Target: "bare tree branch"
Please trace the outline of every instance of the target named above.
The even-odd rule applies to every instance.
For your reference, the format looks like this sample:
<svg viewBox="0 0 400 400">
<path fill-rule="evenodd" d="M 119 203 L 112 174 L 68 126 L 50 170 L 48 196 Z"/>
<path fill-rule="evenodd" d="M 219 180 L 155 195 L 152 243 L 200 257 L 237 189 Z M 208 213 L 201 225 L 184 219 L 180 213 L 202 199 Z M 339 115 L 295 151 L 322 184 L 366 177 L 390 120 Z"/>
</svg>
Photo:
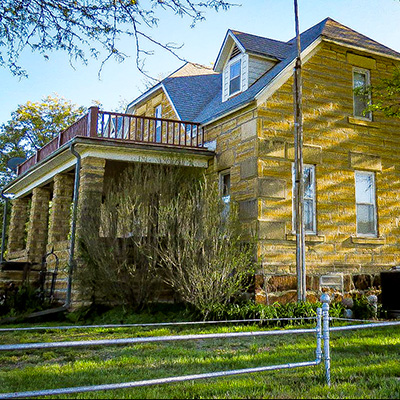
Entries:
<svg viewBox="0 0 400 400">
<path fill-rule="evenodd" d="M 116 45 L 117 41 L 123 37 L 132 37 L 135 43 L 136 61 L 139 70 L 146 75 L 143 69 L 143 57 L 153 53 L 155 48 L 162 48 L 185 62 L 176 52 L 181 47 L 167 42 L 164 43 L 153 38 L 148 31 L 158 26 L 159 19 L 157 14 L 161 8 L 183 18 L 190 19 L 190 27 L 205 19 L 204 13 L 207 9 L 226 10 L 234 4 L 224 0 L 205 0 L 201 1 L 183 0 L 149 0 L 145 1 L 129 0 L 3 0 L 0 5 L 0 66 L 7 68 L 14 74 L 20 76 L 27 76 L 27 72 L 19 63 L 22 52 L 27 48 L 48 58 L 51 51 L 66 51 L 69 55 L 71 64 L 75 61 L 87 62 L 89 57 L 97 58 L 101 53 L 105 53 L 100 72 L 106 61 L 113 57 L 120 62 L 127 58 L 127 54 L 123 53 Z M 152 49 L 144 49 L 142 41 L 148 44 Z"/>
</svg>

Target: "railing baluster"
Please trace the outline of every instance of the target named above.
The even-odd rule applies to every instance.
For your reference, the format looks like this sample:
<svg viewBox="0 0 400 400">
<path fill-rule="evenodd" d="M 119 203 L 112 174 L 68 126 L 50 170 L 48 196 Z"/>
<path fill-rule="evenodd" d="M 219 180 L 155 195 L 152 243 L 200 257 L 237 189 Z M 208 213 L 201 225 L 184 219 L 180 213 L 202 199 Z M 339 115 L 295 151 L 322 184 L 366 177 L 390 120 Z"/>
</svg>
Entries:
<svg viewBox="0 0 400 400">
<path fill-rule="evenodd" d="M 171 145 L 185 147 L 199 147 L 204 148 L 204 129 L 197 123 L 167 119 L 126 114 L 100 111 L 95 107 L 90 109 L 86 115 L 63 131 L 55 138 L 36 152 L 32 157 L 21 164 L 18 170 L 18 175 L 22 174 L 31 168 L 38 162 L 52 154 L 56 149 L 60 148 L 68 142 L 77 136 L 93 137 L 123 141 L 134 141 L 144 143 L 153 143 Z"/>
<path fill-rule="evenodd" d="M 102 113 L 101 122 L 101 128 L 100 137 L 103 137 L 104 133 L 104 122 L 105 124 L 104 120 L 105 118 L 104 113 Z"/>
</svg>

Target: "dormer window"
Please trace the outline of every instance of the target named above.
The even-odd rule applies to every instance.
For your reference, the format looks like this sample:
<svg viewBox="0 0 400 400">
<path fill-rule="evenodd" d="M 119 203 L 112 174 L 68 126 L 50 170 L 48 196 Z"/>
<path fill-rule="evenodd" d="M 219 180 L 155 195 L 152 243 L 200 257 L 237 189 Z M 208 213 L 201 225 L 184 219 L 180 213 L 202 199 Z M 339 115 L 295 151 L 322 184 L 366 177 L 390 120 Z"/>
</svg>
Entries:
<svg viewBox="0 0 400 400">
<path fill-rule="evenodd" d="M 241 91 L 241 59 L 238 60 L 233 62 L 232 62 L 230 66 L 230 77 L 229 92 L 229 96 L 231 96 L 236 93 Z"/>
</svg>

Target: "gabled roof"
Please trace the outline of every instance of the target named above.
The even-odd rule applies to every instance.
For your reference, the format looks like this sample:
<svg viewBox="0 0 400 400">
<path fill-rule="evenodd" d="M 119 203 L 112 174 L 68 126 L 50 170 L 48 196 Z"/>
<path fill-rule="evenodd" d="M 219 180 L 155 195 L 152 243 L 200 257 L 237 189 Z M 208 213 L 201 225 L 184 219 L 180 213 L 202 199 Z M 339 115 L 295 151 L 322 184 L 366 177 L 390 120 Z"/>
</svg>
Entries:
<svg viewBox="0 0 400 400">
<path fill-rule="evenodd" d="M 222 75 L 209 68 L 191 64 L 186 64 L 136 100 L 133 104 L 144 99 L 157 88 L 163 88 L 171 100 L 181 120 L 187 120 L 204 124 L 219 117 L 251 103 L 274 82 L 277 78 L 290 69 L 297 56 L 297 50 L 294 38 L 287 42 L 283 42 L 244 33 L 237 31 L 229 30 L 227 34 L 217 59 L 221 65 L 223 57 L 227 56 L 226 48 L 236 43 L 240 49 L 250 53 L 263 56 L 274 57 L 277 61 L 276 65 L 257 80 L 245 91 L 223 102 L 221 93 L 222 83 Z M 321 40 L 330 40 L 337 43 L 400 60 L 400 53 L 393 50 L 329 18 L 322 21 L 301 34 L 301 48 L 304 53 Z M 229 40 L 229 46 L 225 46 Z"/>
<path fill-rule="evenodd" d="M 193 121 L 200 112 L 217 94 L 221 92 L 221 76 L 209 68 L 188 63 L 161 82 L 164 87 L 181 119 L 187 121 Z"/>
<path fill-rule="evenodd" d="M 301 35 L 318 35 L 324 38 L 333 40 L 344 44 L 351 45 L 377 53 L 385 55 L 392 56 L 396 58 L 400 58 L 400 53 L 393 50 L 373 40 L 368 37 L 353 30 L 328 17 L 316 25 L 306 31 Z M 294 43 L 295 38 L 288 42 L 289 43 Z"/>
<path fill-rule="evenodd" d="M 242 45 L 246 52 L 263 56 L 267 56 L 275 58 L 279 60 L 285 59 L 288 53 L 292 48 L 293 44 L 258 36 L 238 31 L 232 30 L 233 35 L 235 36 Z"/>
</svg>

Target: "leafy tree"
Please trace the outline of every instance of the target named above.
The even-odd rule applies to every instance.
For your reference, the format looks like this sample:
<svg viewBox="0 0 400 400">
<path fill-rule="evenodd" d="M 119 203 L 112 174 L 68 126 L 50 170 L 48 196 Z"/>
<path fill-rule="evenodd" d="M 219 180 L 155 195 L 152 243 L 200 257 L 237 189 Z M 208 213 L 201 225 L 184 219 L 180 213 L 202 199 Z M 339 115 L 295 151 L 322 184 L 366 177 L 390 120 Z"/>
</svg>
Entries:
<svg viewBox="0 0 400 400">
<path fill-rule="evenodd" d="M 372 87 L 371 89 L 373 97 L 373 103 L 368 107 L 368 111 L 372 111 L 379 110 L 383 111 L 386 116 L 400 118 L 400 68 L 395 69 L 391 78 L 386 78 L 381 80 L 377 85 Z"/>
<path fill-rule="evenodd" d="M 7 123 L 0 126 L 0 189 L 2 188 L 15 177 L 15 173 L 7 167 L 7 163 L 10 158 L 17 157 L 27 158 L 31 156 L 36 150 L 44 145 L 73 123 L 85 113 L 86 109 L 76 105 L 57 95 L 44 97 L 40 102 L 28 102 L 20 106 L 11 114 L 11 118 Z M 0 198 L 0 235 L 1 235 L 4 206 L 3 199 Z"/>
<path fill-rule="evenodd" d="M 86 110 L 84 107 L 80 107 L 57 95 L 44 97 L 40 102 L 33 102 L 29 101 L 23 105 L 19 105 L 17 109 L 11 114 L 11 118 L 7 123 L 0 126 L 0 186 L 2 187 L 15 176 L 7 167 L 8 160 L 13 157 L 28 157 L 52 139 L 82 116 Z"/>
<path fill-rule="evenodd" d="M 174 54 L 179 46 L 169 43 L 161 43 L 151 37 L 148 30 L 157 26 L 160 12 L 166 11 L 182 17 L 189 17 L 192 26 L 204 19 L 204 10 L 209 9 L 228 9 L 230 4 L 223 0 L 114 0 L 32 0 L 28 1 L 14 0 L 3 0 L 0 4 L 0 65 L 7 68 L 17 75 L 26 75 L 26 71 L 19 65 L 19 58 L 23 50 L 27 48 L 42 54 L 45 58 L 49 58 L 48 53 L 54 50 L 66 51 L 69 55 L 71 61 L 77 59 L 87 63 L 88 54 L 97 58 L 102 50 L 106 52 L 106 56 L 103 62 L 112 57 L 120 61 L 124 60 L 126 56 L 117 46 L 118 39 L 122 37 L 132 37 L 136 46 L 136 60 L 138 68 L 143 72 L 142 56 L 152 54 L 152 49 L 143 49 L 143 41 L 152 46 L 160 46 Z"/>
</svg>

